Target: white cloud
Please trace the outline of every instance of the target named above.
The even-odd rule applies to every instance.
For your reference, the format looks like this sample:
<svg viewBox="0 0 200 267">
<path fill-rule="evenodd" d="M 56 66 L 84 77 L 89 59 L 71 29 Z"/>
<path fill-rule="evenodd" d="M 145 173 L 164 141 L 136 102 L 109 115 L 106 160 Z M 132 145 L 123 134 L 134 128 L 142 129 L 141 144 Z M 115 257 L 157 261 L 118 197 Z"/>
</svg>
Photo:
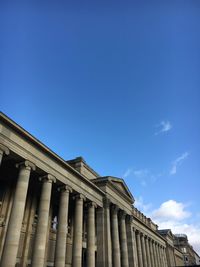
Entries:
<svg viewBox="0 0 200 267">
<path fill-rule="evenodd" d="M 152 212 L 152 217 L 154 220 L 162 218 L 162 219 L 173 220 L 178 220 L 176 221 L 182 220 L 186 218 L 190 217 L 191 214 L 187 211 L 186 212 L 185 207 L 187 206 L 180 202 L 176 202 L 175 200 L 169 200 L 163 203 L 162 203 L 160 207 Z"/>
<path fill-rule="evenodd" d="M 137 198 L 136 196 L 134 206 L 143 212 L 146 213 L 149 211 L 152 206 L 152 205 L 151 203 L 145 204 L 142 196 L 140 196 Z"/>
<path fill-rule="evenodd" d="M 185 159 L 190 155 L 188 154 L 190 153 L 186 152 L 184 153 L 173 161 L 172 166 L 170 171 L 170 175 L 173 175 L 177 173 L 177 169 L 179 165 L 180 166 Z"/>
<path fill-rule="evenodd" d="M 162 203 L 159 208 L 152 211 L 148 214 L 157 225 L 158 223 L 159 229 L 171 229 L 173 234 L 178 234 L 182 233 L 187 235 L 189 243 L 190 243 L 198 254 L 200 254 L 200 225 L 199 223 L 195 224 L 191 224 L 187 222 L 188 218 L 192 217 L 192 213 L 187 210 L 188 205 L 174 200 L 169 200 L 167 201 Z"/>
<path fill-rule="evenodd" d="M 172 128 L 172 123 L 171 125 L 170 121 L 162 121 L 156 126 L 158 129 L 156 133 L 155 131 L 155 135 L 162 134 L 160 133 L 165 133 L 171 130 Z"/>
</svg>

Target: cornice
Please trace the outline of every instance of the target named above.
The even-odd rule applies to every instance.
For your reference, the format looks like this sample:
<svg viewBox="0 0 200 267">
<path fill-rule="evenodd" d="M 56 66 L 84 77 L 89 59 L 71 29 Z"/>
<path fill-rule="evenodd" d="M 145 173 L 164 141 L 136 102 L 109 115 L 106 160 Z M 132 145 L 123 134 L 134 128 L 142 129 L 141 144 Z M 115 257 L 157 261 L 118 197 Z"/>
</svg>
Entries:
<svg viewBox="0 0 200 267">
<path fill-rule="evenodd" d="M 22 137 L 30 142 L 42 151 L 46 153 L 60 164 L 71 171 L 73 173 L 80 178 L 81 178 L 94 189 L 103 195 L 105 195 L 105 193 L 93 183 L 83 175 L 76 170 L 71 166 L 63 159 L 54 152 L 40 141 L 19 125 L 7 116 L 2 112 L 0 112 L 0 122 L 2 122 L 16 132 L 22 136 L 24 136 Z"/>
</svg>

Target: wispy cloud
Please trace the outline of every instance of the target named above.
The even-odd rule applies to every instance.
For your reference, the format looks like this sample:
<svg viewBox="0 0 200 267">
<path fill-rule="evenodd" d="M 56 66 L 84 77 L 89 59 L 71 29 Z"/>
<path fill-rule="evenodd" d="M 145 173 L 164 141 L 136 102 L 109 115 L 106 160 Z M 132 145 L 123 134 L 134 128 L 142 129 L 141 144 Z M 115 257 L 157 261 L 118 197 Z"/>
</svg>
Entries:
<svg viewBox="0 0 200 267">
<path fill-rule="evenodd" d="M 157 174 L 153 174 L 150 170 L 146 169 L 137 169 L 129 168 L 124 172 L 123 176 L 124 178 L 131 177 L 136 178 L 140 183 L 144 187 L 148 185 L 148 183 L 152 183 L 156 182 L 156 180 L 164 174 L 161 173 Z"/>
<path fill-rule="evenodd" d="M 128 177 L 132 172 L 132 169 L 130 168 L 128 168 L 123 175 L 124 178 Z"/>
<path fill-rule="evenodd" d="M 134 206 L 143 212 L 146 213 L 152 208 L 152 204 L 150 203 L 144 203 L 143 197 L 141 196 L 137 197 L 136 196 Z"/>
<path fill-rule="evenodd" d="M 189 154 L 190 153 L 186 152 L 184 153 L 173 161 L 172 166 L 170 171 L 170 175 L 175 175 L 177 173 L 177 169 L 182 163 L 189 155 Z"/>
<path fill-rule="evenodd" d="M 162 134 L 160 133 L 165 133 L 171 130 L 172 129 L 172 125 L 170 121 L 162 121 L 156 126 L 157 130 L 155 133 L 155 135 Z"/>
</svg>

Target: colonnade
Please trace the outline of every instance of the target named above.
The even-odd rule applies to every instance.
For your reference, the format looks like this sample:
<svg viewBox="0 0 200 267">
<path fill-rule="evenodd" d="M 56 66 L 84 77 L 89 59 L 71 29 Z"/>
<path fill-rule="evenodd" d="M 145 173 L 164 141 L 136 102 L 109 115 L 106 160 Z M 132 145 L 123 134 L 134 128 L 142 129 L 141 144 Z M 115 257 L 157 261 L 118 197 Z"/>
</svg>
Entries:
<svg viewBox="0 0 200 267">
<path fill-rule="evenodd" d="M 111 207 L 111 227 L 112 265 L 110 266 L 119 267 L 167 267 L 167 263 L 165 250 L 165 246 L 161 244 L 145 234 L 140 230 L 135 228 L 132 223 L 133 217 L 127 214 L 123 211 L 116 205 L 111 204 L 110 209 Z"/>
<path fill-rule="evenodd" d="M 25 207 L 31 172 L 36 170 L 36 166 L 28 160 L 26 160 L 16 165 L 19 170 L 14 196 L 13 203 L 10 214 L 3 250 L 1 258 L 0 267 L 15 267 L 20 238 L 21 231 Z M 95 244 L 96 240 L 95 233 L 95 208 L 98 206 L 93 202 L 88 200 L 81 194 L 77 192 L 73 192 L 73 197 L 75 202 L 74 221 L 74 229 L 72 255 L 72 267 L 82 267 L 82 250 L 83 228 L 83 215 L 84 203 L 86 203 L 88 212 L 87 221 L 87 267 L 95 267 Z M 50 206 L 52 191 L 52 185 L 56 182 L 56 178 L 50 174 L 47 174 L 39 179 L 42 183 L 41 195 L 40 195 L 38 215 L 37 225 L 35 234 L 33 250 L 33 254 L 31 262 L 31 267 L 43 267 L 45 264 L 45 258 L 46 242 L 49 229 L 48 227 Z M 54 267 L 65 267 L 66 255 L 66 243 L 68 228 L 68 216 L 69 196 L 73 189 L 67 185 L 63 185 L 58 188 L 60 194 L 60 198 L 58 218 L 58 224 L 56 236 L 55 258 L 54 263 Z M 0 166 L 1 164 L 3 155 L 5 151 L 0 146 Z"/>
<path fill-rule="evenodd" d="M 167 267 L 165 247 L 133 225 L 133 216 L 127 214 L 115 204 L 106 199 L 106 205 L 104 205 L 104 211 L 105 219 L 103 228 L 106 228 L 106 232 L 99 233 L 105 236 L 105 244 L 100 244 L 106 248 L 105 253 L 105 267 Z M 64 184 L 57 187 L 59 191 L 59 201 L 58 222 L 56 234 L 56 239 L 54 263 L 54 267 L 65 267 L 67 243 L 68 223 L 69 197 L 73 197 L 75 208 L 74 213 L 73 230 L 72 253 L 72 267 L 82 267 L 83 216 L 84 207 L 85 203 L 87 207 L 87 267 L 95 267 L 96 233 L 95 211 L 97 204 L 85 198 L 85 196 L 73 190 L 70 186 Z M 15 267 L 25 207 L 27 194 L 30 183 L 30 173 L 36 171 L 36 166 L 28 160 L 22 162 L 15 165 L 19 170 L 14 197 L 9 219 L 3 250 L 1 258 L 0 267 Z M 49 215 L 53 183 L 57 182 L 55 177 L 50 173 L 38 178 L 42 184 L 39 204 L 37 225 L 34 238 L 33 253 L 31 261 L 31 267 L 43 267 L 45 264 L 45 255 L 48 233 Z M 0 166 L 4 154 L 9 155 L 9 150 L 0 145 Z"/>
<path fill-rule="evenodd" d="M 136 242 L 137 252 L 136 250 L 138 261 L 138 267 L 167 267 L 166 255 L 165 251 L 165 247 L 158 242 L 153 239 L 145 234 L 143 232 L 136 229 L 133 229 L 136 240 Z"/>
</svg>

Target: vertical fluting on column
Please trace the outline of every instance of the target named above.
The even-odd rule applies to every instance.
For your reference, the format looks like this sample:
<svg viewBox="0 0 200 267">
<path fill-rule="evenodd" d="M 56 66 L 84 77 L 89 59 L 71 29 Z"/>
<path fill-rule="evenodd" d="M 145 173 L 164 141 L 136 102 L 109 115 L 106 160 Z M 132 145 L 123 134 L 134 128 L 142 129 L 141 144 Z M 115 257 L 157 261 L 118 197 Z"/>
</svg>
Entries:
<svg viewBox="0 0 200 267">
<path fill-rule="evenodd" d="M 87 267 L 95 267 L 95 232 L 96 234 L 95 227 L 95 208 L 98 206 L 93 202 L 89 202 L 87 206 L 88 206 L 87 227 Z"/>
<path fill-rule="evenodd" d="M 113 262 L 113 266 L 117 267 L 121 267 L 121 263 L 120 248 L 119 238 L 118 223 L 118 210 L 119 210 L 118 206 L 114 205 L 112 207 L 112 240 L 112 250 Z"/>
<path fill-rule="evenodd" d="M 149 240 L 147 236 L 145 239 L 146 252 L 147 256 L 147 266 L 150 267 L 151 267 L 150 251 L 149 248 Z"/>
<path fill-rule="evenodd" d="M 158 252 L 159 262 L 159 266 L 162 267 L 163 267 L 161 255 L 161 247 L 159 243 L 158 246 Z"/>
<path fill-rule="evenodd" d="M 164 248 L 163 253 L 165 266 L 166 267 L 168 266 L 166 252 L 166 248 Z"/>
<path fill-rule="evenodd" d="M 49 212 L 51 196 L 52 186 L 52 182 L 55 182 L 55 177 L 49 174 L 39 178 L 42 182 L 42 188 L 40 200 L 39 205 L 38 218 L 36 230 L 35 239 L 33 250 L 32 264 L 30 265 L 33 267 L 43 267 L 45 264 L 45 256 L 46 244 L 48 227 L 49 217 Z"/>
<path fill-rule="evenodd" d="M 153 250 L 154 264 L 155 267 L 159 267 L 157 265 L 157 262 L 155 250 L 155 241 L 153 240 L 152 246 Z"/>
<path fill-rule="evenodd" d="M 77 194 L 75 197 L 75 211 L 74 226 L 73 239 L 72 258 L 72 267 L 81 267 L 82 265 L 82 242 L 83 224 L 83 202 L 85 199 L 85 197 L 81 194 Z"/>
<path fill-rule="evenodd" d="M 153 250 L 153 241 L 151 238 L 149 241 L 150 254 L 151 262 L 151 266 L 154 267 L 155 267 L 155 264 Z"/>
<path fill-rule="evenodd" d="M 137 229 L 133 228 L 133 236 L 134 250 L 134 267 L 138 267 L 139 266 L 138 259 L 137 245 L 136 242 L 136 230 Z M 130 267 L 132 267 L 131 265 Z"/>
<path fill-rule="evenodd" d="M 143 267 L 142 251 L 141 244 L 141 235 L 139 231 L 136 232 L 137 247 L 138 262 L 139 267 Z"/>
<path fill-rule="evenodd" d="M 120 214 L 120 239 L 121 255 L 121 266 L 123 267 L 127 267 L 129 266 L 128 255 L 127 237 L 126 230 L 126 213 L 123 211 L 121 211 Z"/>
<path fill-rule="evenodd" d="M 156 252 L 157 262 L 157 266 L 160 267 L 160 262 L 159 259 L 160 261 L 159 257 L 158 248 L 159 244 L 157 242 L 156 247 Z"/>
<path fill-rule="evenodd" d="M 154 250 L 155 262 L 155 266 L 158 267 L 159 267 L 158 264 L 157 250 L 157 244 L 158 243 L 154 242 Z"/>
<path fill-rule="evenodd" d="M 143 265 L 144 267 L 148 267 L 147 264 L 147 260 L 146 249 L 145 245 L 144 234 L 141 234 L 141 241 L 142 251 Z"/>
<path fill-rule="evenodd" d="M 60 192 L 59 215 L 58 213 L 58 224 L 56 240 L 55 257 L 55 267 L 65 267 L 66 247 L 66 243 L 68 228 L 68 213 L 69 199 L 69 195 L 72 190 L 69 186 L 65 185 L 58 189 Z"/>
<path fill-rule="evenodd" d="M 163 267 L 161 259 L 160 248 L 160 244 L 158 243 L 157 251 L 158 255 L 158 259 L 159 267 Z"/>
<path fill-rule="evenodd" d="M 3 157 L 4 154 L 8 155 L 9 153 L 9 149 L 3 145 L 1 143 L 0 146 L 0 167 L 1 165 L 1 164 Z"/>
<path fill-rule="evenodd" d="M 128 252 L 129 267 L 138 267 L 137 258 L 137 253 L 135 243 L 135 231 L 132 225 L 133 220 L 133 216 L 128 215 L 127 218 L 127 236 Z"/>
<path fill-rule="evenodd" d="M 35 165 L 34 165 L 28 161 L 15 165 L 20 168 L 19 169 L 19 173 L 14 198 L 9 221 L 4 247 L 1 260 L 1 267 L 14 267 L 16 263 L 16 260 L 19 242 L 24 212 L 29 181 L 30 174 L 31 170 L 35 170 Z"/>
<path fill-rule="evenodd" d="M 111 220 L 110 211 L 111 207 L 110 205 L 111 203 L 109 199 L 105 198 L 104 201 L 104 209 L 105 227 L 105 245 L 105 256 L 106 262 L 105 266 L 110 267 L 112 267 L 113 266 L 112 261 L 112 253 L 111 236 Z"/>
</svg>

